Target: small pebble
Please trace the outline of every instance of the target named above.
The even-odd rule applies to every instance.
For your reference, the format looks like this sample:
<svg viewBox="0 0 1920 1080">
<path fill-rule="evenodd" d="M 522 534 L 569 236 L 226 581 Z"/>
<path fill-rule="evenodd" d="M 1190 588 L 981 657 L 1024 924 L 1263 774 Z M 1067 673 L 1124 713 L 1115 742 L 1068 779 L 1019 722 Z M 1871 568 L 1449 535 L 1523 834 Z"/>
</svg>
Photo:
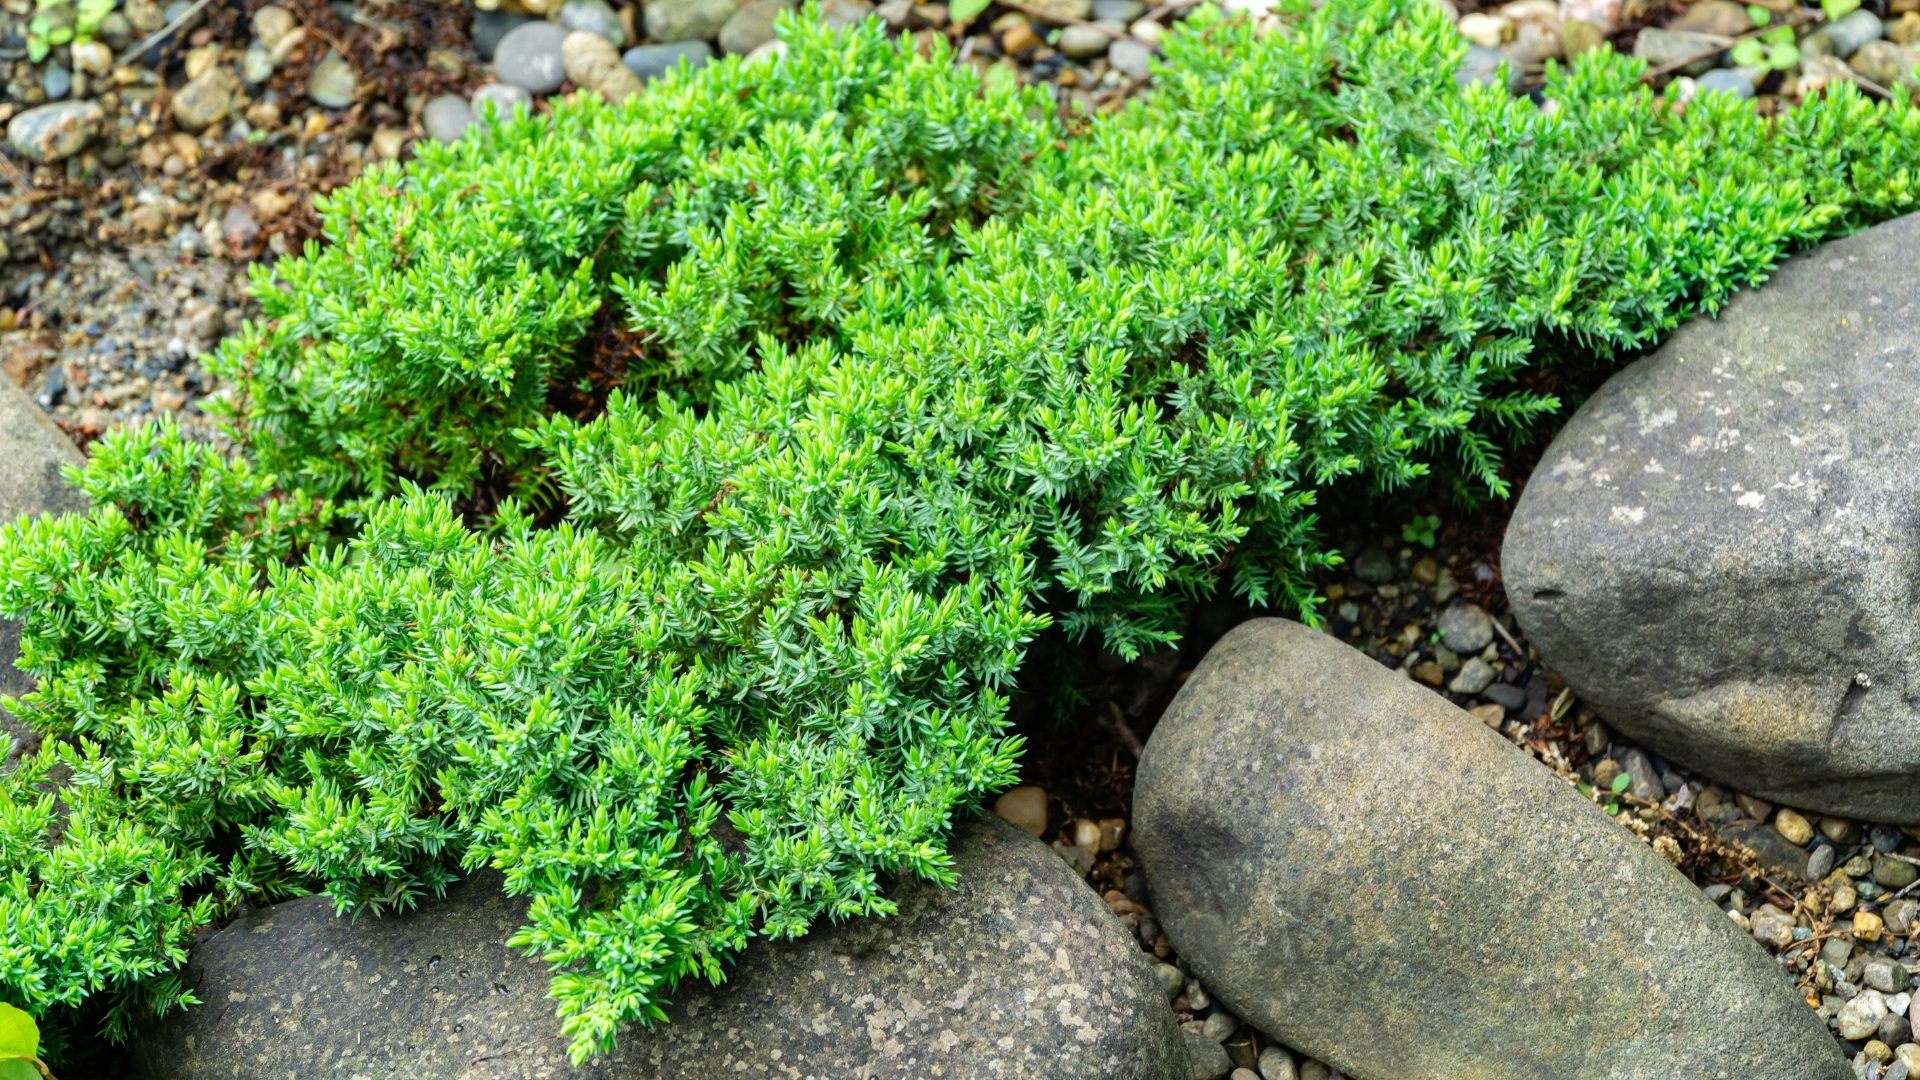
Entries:
<svg viewBox="0 0 1920 1080">
<path fill-rule="evenodd" d="M 1914 864 L 1890 855 L 1882 855 L 1874 861 L 1872 873 L 1874 882 L 1888 889 L 1897 890 L 1913 883 L 1920 875 L 1920 870 Z"/>
<path fill-rule="evenodd" d="M 505 35 L 494 50 L 495 77 L 501 82 L 520 87 L 536 97 L 556 91 L 566 79 L 562 47 L 569 31 L 557 24 L 541 21 L 522 24 Z"/>
<path fill-rule="evenodd" d="M 1163 993 L 1169 1002 L 1178 997 L 1185 986 L 1185 976 L 1175 965 L 1160 963 L 1154 969 Z"/>
<path fill-rule="evenodd" d="M 1754 85 L 1746 76 L 1735 70 L 1723 68 L 1708 72 L 1697 80 L 1696 87 L 1699 92 L 1718 92 L 1727 93 L 1741 99 L 1754 98 L 1756 91 Z"/>
<path fill-rule="evenodd" d="M 714 38 L 735 14 L 736 8 L 732 0 L 652 0 L 644 8 L 647 36 L 655 42 L 673 43 Z"/>
<path fill-rule="evenodd" d="M 1823 879 L 1832 870 L 1835 859 L 1835 848 L 1827 844 L 1814 846 L 1809 856 L 1806 876 L 1809 880 L 1816 881 Z"/>
<path fill-rule="evenodd" d="M 352 104 L 357 87 L 357 77 L 351 64 L 336 50 L 330 49 L 309 75 L 306 92 L 309 99 L 327 108 L 344 108 Z"/>
<path fill-rule="evenodd" d="M 1847 1002 L 1839 1012 L 1837 1029 L 1842 1038 L 1859 1040 L 1868 1038 L 1877 1033 L 1880 1020 L 1888 1014 L 1884 998 L 1879 991 L 1870 989 L 1864 991 Z"/>
<path fill-rule="evenodd" d="M 1479 605 L 1467 603 L 1456 603 L 1445 609 L 1436 623 L 1445 645 L 1460 655 L 1476 654 L 1493 642 L 1494 634 L 1491 616 Z"/>
<path fill-rule="evenodd" d="M 625 44 L 625 31 L 616 12 L 605 0 L 569 0 L 559 11 L 559 23 L 571 31 L 584 31 L 594 33 L 604 38 L 617 48 Z"/>
<path fill-rule="evenodd" d="M 471 33 L 471 38 L 476 50 L 482 59 L 490 62 L 494 60 L 498 44 L 508 33 L 519 26 L 536 20 L 526 14 L 497 11 L 474 11 Z"/>
<path fill-rule="evenodd" d="M 1217 1010 L 1205 1018 L 1203 1034 L 1217 1042 L 1224 1043 L 1239 1029 L 1239 1023 L 1236 1017 L 1223 1010 Z"/>
<path fill-rule="evenodd" d="M 1297 1074 L 1294 1060 L 1288 1052 L 1279 1046 L 1270 1045 L 1262 1049 L 1258 1059 L 1258 1071 L 1263 1080 L 1297 1080 Z"/>
<path fill-rule="evenodd" d="M 679 67 L 683 61 L 690 70 L 701 68 L 713 59 L 713 49 L 705 41 L 689 41 L 672 44 L 643 45 L 627 50 L 621 60 L 640 79 L 649 81 Z"/>
<path fill-rule="evenodd" d="M 428 137 L 443 143 L 457 142 L 476 119 L 472 108 L 465 99 L 456 94 L 443 94 L 435 97 L 426 103 L 421 114 L 422 123 Z"/>
<path fill-rule="evenodd" d="M 998 797 L 994 805 L 995 813 L 1032 833 L 1036 838 L 1046 832 L 1048 813 L 1048 797 L 1045 789 L 1034 785 L 1023 785 L 1009 790 Z"/>
<path fill-rule="evenodd" d="M 1449 685 L 1451 692 L 1467 695 L 1477 694 L 1489 686 L 1495 677 L 1492 667 L 1479 657 L 1475 656 L 1465 662 Z"/>
<path fill-rule="evenodd" d="M 1353 573 L 1362 580 L 1375 584 L 1381 584 L 1391 581 L 1395 573 L 1395 569 L 1391 556 L 1383 549 L 1374 544 L 1363 548 L 1353 560 Z"/>
<path fill-rule="evenodd" d="M 55 65 L 49 65 L 42 74 L 42 88 L 49 100 L 58 100 L 64 98 L 71 92 L 73 81 L 71 73 L 62 67 Z"/>
<path fill-rule="evenodd" d="M 1802 815 L 1790 809 L 1782 808 L 1776 817 L 1774 824 L 1780 835 L 1795 845 L 1804 845 L 1810 841 L 1813 835 L 1813 828 Z"/>
<path fill-rule="evenodd" d="M 775 40 L 775 19 L 793 7 L 791 0 L 750 0 L 731 15 L 718 33 L 718 44 L 723 52 L 736 55 L 746 55 Z"/>
<path fill-rule="evenodd" d="M 493 111 L 493 119 L 511 119 L 517 106 L 524 106 L 531 114 L 533 98 L 529 92 L 521 87 L 506 83 L 495 82 L 483 85 L 473 92 L 471 103 L 476 119 L 487 119 L 489 106 Z"/>
</svg>

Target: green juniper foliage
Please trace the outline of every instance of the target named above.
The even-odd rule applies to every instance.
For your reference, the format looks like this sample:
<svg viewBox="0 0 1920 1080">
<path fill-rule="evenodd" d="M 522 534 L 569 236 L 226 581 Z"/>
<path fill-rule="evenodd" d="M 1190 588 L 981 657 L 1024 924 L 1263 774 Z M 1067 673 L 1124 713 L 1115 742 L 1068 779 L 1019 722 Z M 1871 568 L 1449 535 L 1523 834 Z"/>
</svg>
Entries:
<svg viewBox="0 0 1920 1080">
<path fill-rule="evenodd" d="M 887 875 L 948 879 L 944 837 L 954 812 L 1014 780 L 1020 743 L 1005 732 L 1007 696 L 1031 640 L 1050 625 L 1132 656 L 1176 640 L 1179 604 L 1222 590 L 1310 613 L 1314 493 L 1343 477 L 1392 488 L 1441 469 L 1463 487 L 1502 491 L 1496 454 L 1559 404 L 1523 387 L 1526 370 L 1572 349 L 1612 354 L 1641 345 L 1763 275 L 1790 249 L 1913 206 L 1920 122 L 1904 100 L 1879 108 L 1844 86 L 1780 119 L 1712 95 L 1679 112 L 1638 84 L 1639 64 L 1601 52 L 1548 76 L 1549 109 L 1452 80 L 1463 45 L 1423 0 L 1298 0 L 1270 35 L 1202 11 L 1174 35 L 1153 97 L 1114 117 L 1080 120 L 864 28 L 837 35 L 796 21 L 780 63 L 725 62 L 665 79 L 623 108 L 579 100 L 488 127 L 336 192 L 324 209 L 329 244 L 255 277 L 266 318 L 222 350 L 243 457 L 229 461 L 161 426 L 110 436 L 81 475 L 93 514 L 0 529 L 0 611 L 23 620 L 22 663 L 42 684 L 14 707 L 49 738 L 0 779 L 0 997 L 58 1021 L 90 994 L 109 994 L 111 1030 L 192 999 L 171 977 L 192 931 L 238 904 L 325 888 L 343 912 L 405 909 L 484 866 L 532 906 L 513 944 L 545 957 L 576 1061 L 651 1018 L 683 977 L 717 978 L 751 935 L 797 936 L 818 918 L 887 913 Z M 624 386 L 590 422 L 552 412 L 614 336 L 629 350 Z M 515 494 L 479 529 L 454 510 L 480 487 Z"/>
</svg>

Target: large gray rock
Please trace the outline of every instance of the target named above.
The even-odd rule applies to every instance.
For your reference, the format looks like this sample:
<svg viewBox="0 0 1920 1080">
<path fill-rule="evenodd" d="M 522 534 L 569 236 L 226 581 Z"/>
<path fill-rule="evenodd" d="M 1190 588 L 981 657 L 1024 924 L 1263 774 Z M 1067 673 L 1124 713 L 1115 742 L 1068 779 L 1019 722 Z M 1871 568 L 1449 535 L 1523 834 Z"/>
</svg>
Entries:
<svg viewBox="0 0 1920 1080">
<path fill-rule="evenodd" d="M 83 492 L 66 484 L 61 471 L 68 464 L 84 464 L 84 455 L 13 380 L 0 376 L 0 526 L 25 516 L 87 512 L 90 503 Z M 19 654 L 19 623 L 0 618 L 0 694 L 15 696 L 32 691 L 35 681 L 14 666 Z M 0 730 L 13 737 L 15 756 L 38 745 L 38 737 L 10 714 L 0 710 Z"/>
<path fill-rule="evenodd" d="M 185 977 L 204 1003 L 140 1044 L 148 1076 L 168 1079 L 337 1075 L 411 1080 L 579 1077 L 661 1080 L 740 1077 L 1000 1077 L 1189 1080 L 1185 1042 L 1142 952 L 1094 893 L 1037 839 L 996 817 L 960 825 L 951 849 L 961 880 L 953 891 L 913 883 L 894 892 L 900 915 L 821 928 L 797 942 L 756 942 L 718 990 L 698 981 L 682 986 L 661 1028 L 623 1032 L 616 1050 L 572 1070 L 547 997 L 547 966 L 499 945 L 520 923 L 525 904 L 501 896 L 492 877 L 454 887 L 448 899 L 403 917 L 353 921 L 333 917 L 330 900 L 312 897 L 248 913 L 194 948 Z"/>
<path fill-rule="evenodd" d="M 1447 701 L 1317 630 L 1265 618 L 1240 625 L 1218 643 L 1181 690 L 1144 750 L 1134 798 L 1135 847 L 1149 878 L 1154 908 L 1175 949 L 1218 1001 L 1261 1031 L 1357 1077 L 1609 1080 L 1734 1076 L 1749 1080 L 1844 1080 L 1852 1075 L 1826 1030 L 1773 961 L 1665 861 L 1557 777 Z"/>
<path fill-rule="evenodd" d="M 1542 658 L 1621 732 L 1738 790 L 1790 805 L 1876 821 L 1920 823 L 1920 471 L 1920 274 L 1920 215 L 1911 215 L 1789 259 L 1765 286 L 1737 295 L 1716 319 L 1694 319 L 1660 349 L 1611 378 L 1574 416 L 1543 457 L 1517 507 L 1504 542 L 1503 573 L 1513 611 Z"/>
</svg>

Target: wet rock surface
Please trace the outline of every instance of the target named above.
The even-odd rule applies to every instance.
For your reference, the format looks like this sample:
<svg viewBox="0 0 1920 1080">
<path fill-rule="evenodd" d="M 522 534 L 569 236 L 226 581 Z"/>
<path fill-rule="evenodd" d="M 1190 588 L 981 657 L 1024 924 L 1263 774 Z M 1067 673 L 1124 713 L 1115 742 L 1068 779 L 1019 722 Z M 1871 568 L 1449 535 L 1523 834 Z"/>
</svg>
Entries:
<svg viewBox="0 0 1920 1080">
<path fill-rule="evenodd" d="M 1910 215 L 1795 257 L 1759 289 L 1739 293 L 1717 319 L 1694 319 L 1657 351 L 1614 376 L 1581 408 L 1549 448 L 1515 511 L 1504 547 L 1504 571 L 1515 614 L 1545 661 L 1614 727 L 1670 757 L 1749 793 L 1798 807 L 1905 824 L 1920 822 L 1920 587 L 1919 445 L 1911 421 L 1920 411 L 1920 280 L 1909 271 L 1920 251 L 1920 216 Z"/>
<path fill-rule="evenodd" d="M 1447 702 L 1319 632 L 1278 620 L 1256 620 L 1236 628 L 1214 648 L 1162 718 L 1142 758 L 1134 804 L 1135 846 L 1147 871 L 1154 907 L 1174 946 L 1215 997 L 1259 1030 L 1358 1076 L 1649 1077 L 1733 1075 L 1801 1080 L 1852 1075 L 1827 1035 L 1760 948 L 1652 849 L 1635 841 L 1568 786 Z"/>
</svg>

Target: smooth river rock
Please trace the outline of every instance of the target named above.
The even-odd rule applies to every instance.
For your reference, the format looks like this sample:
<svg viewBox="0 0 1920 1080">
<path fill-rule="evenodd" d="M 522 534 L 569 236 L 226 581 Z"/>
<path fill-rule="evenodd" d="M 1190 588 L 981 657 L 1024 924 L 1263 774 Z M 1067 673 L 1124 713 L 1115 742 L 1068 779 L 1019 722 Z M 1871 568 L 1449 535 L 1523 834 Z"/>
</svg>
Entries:
<svg viewBox="0 0 1920 1080">
<path fill-rule="evenodd" d="M 1662 858 L 1542 766 L 1446 700 L 1323 633 L 1283 620 L 1260 619 L 1239 625 L 1216 645 L 1181 690 L 1149 740 L 1139 768 L 1134 806 L 1135 846 L 1149 879 L 1153 906 L 1176 951 L 1218 1002 L 1268 1035 L 1356 1077 L 1401 1080 L 1668 1080 L 1675 1077 L 1737 1077 L 1743 1080 L 1846 1080 L 1853 1075 L 1824 1026 L 1769 956 Z"/>
<path fill-rule="evenodd" d="M 754 943 L 720 989 L 699 981 L 682 984 L 664 1026 L 624 1031 L 615 1050 L 570 1069 L 549 999 L 547 966 L 499 945 L 520 923 L 525 904 L 500 895 L 496 876 L 479 877 L 409 915 L 355 922 L 334 917 L 330 900 L 315 896 L 247 913 L 194 948 L 185 977 L 205 1003 L 139 1043 L 148 1076 L 162 1080 L 246 1077 L 333 1076 L 385 1080 L 487 1080 L 558 1077 L 630 1080 L 731 1080 L 738 1077 L 922 1078 L 1026 1077 L 1083 1080 L 1190 1080 L 1184 1040 L 1144 954 L 1100 899 L 1040 842 L 1016 826 L 990 816 L 959 825 L 951 849 L 961 879 L 955 890 L 910 883 L 895 890 L 899 916 L 821 926 L 800 941 Z"/>
<path fill-rule="evenodd" d="M 1611 725 L 1661 754 L 1738 790 L 1791 806 L 1875 821 L 1920 824 L 1920 428 L 1920 215 L 1910 215 L 1791 258 L 1763 287 L 1742 292 L 1715 318 L 1689 321 L 1661 348 L 1612 377 L 1575 415 L 1545 454 L 1518 503 L 1504 542 L 1502 570 L 1513 611 L 1539 655 Z"/>
</svg>

